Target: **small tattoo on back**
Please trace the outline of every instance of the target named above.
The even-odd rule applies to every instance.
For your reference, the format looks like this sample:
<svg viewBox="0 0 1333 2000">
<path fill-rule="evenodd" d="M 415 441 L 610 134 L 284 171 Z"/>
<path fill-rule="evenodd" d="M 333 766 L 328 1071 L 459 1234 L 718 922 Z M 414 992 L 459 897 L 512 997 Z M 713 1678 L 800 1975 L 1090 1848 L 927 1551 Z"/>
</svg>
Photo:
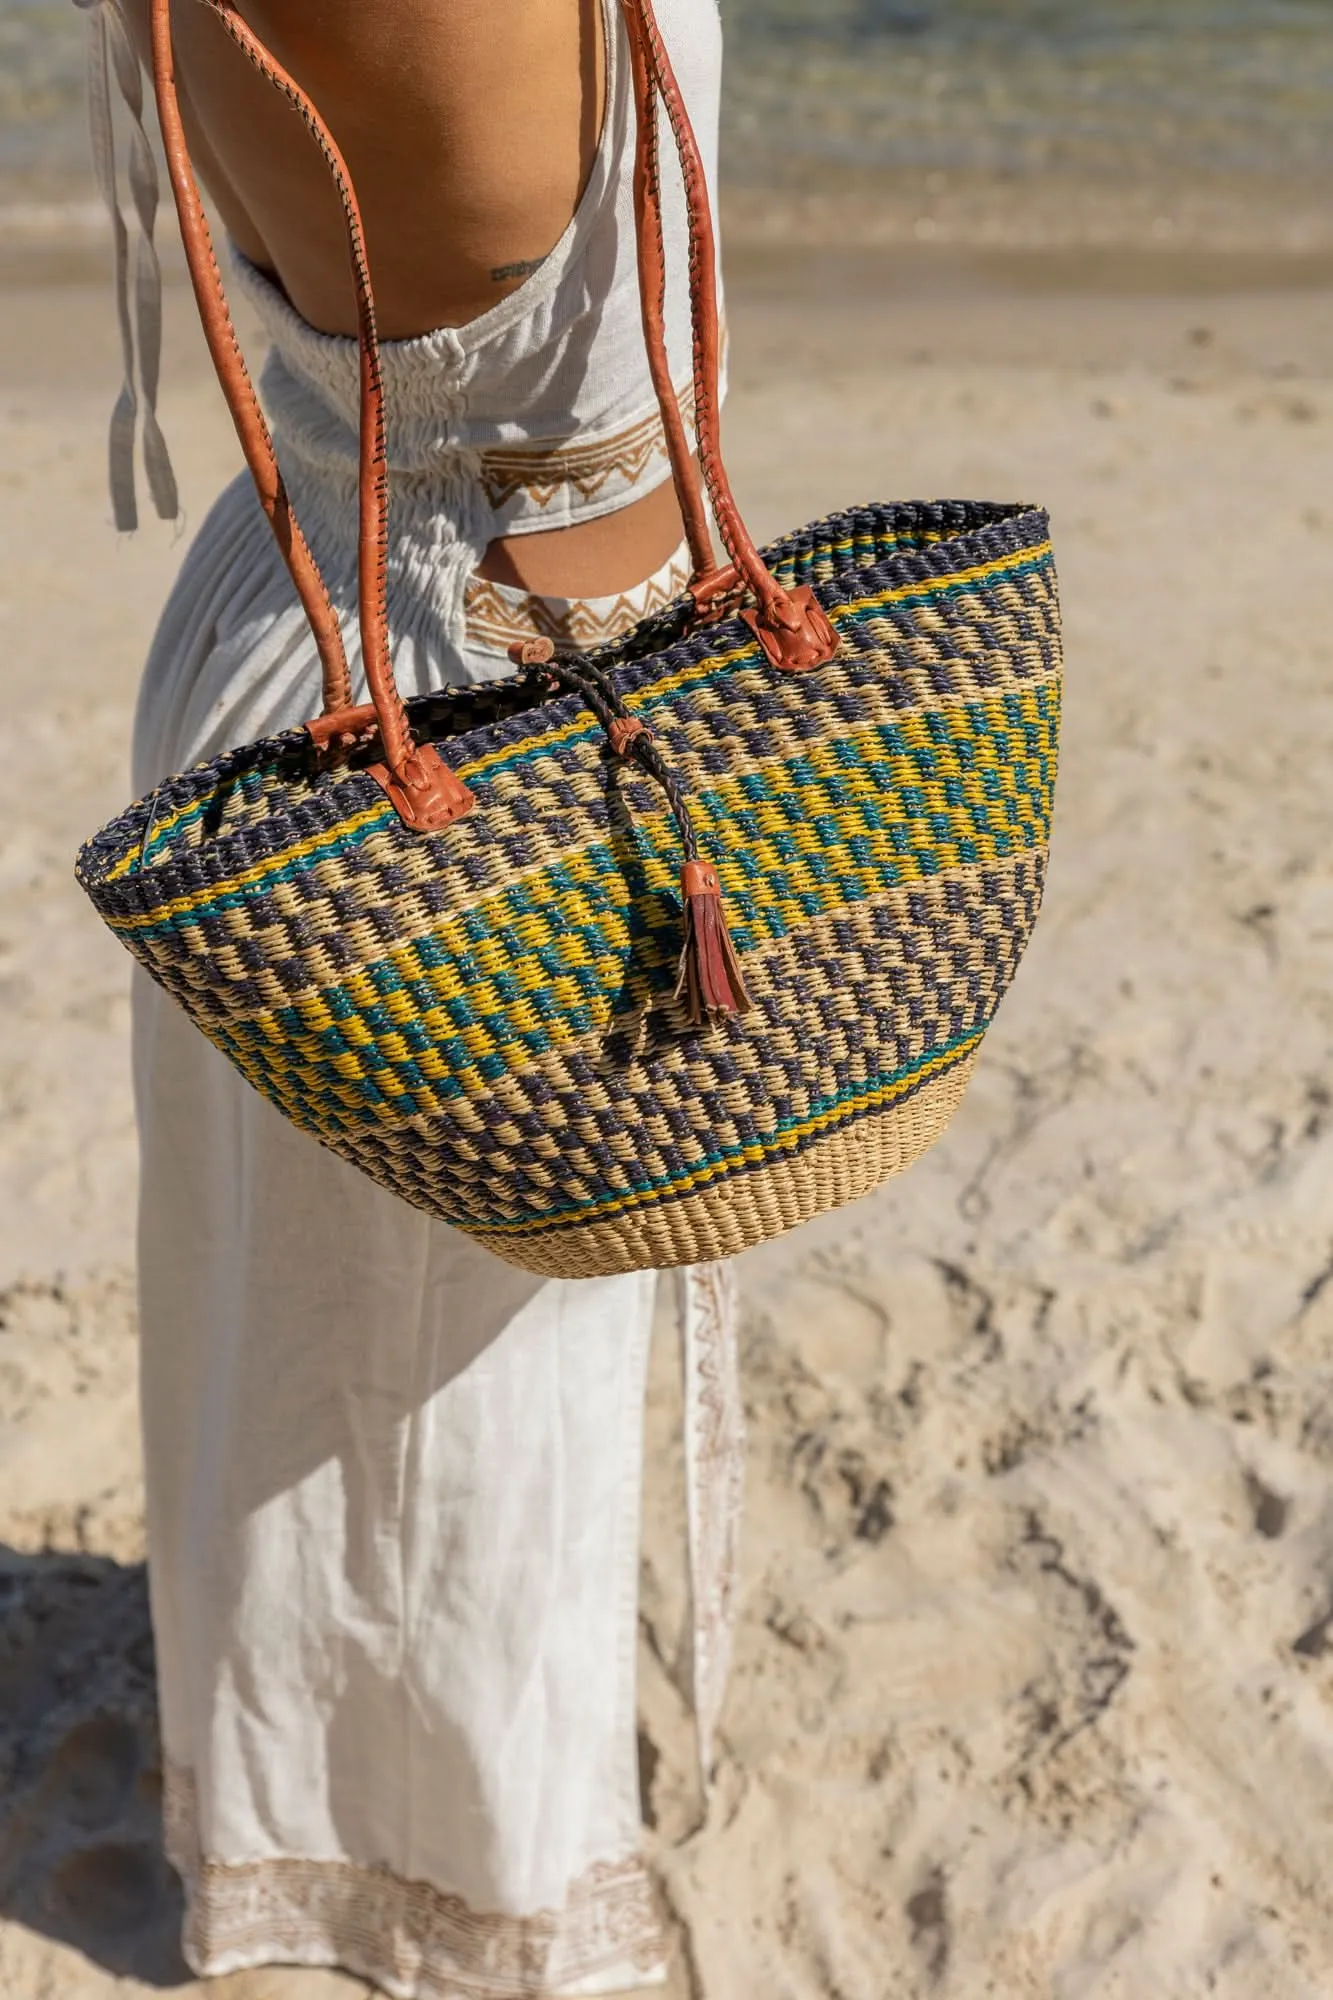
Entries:
<svg viewBox="0 0 1333 2000">
<path fill-rule="evenodd" d="M 501 283 L 515 279 L 524 279 L 536 272 L 546 261 L 545 255 L 530 259 L 521 259 L 492 268 L 490 275 L 493 282 Z"/>
</svg>

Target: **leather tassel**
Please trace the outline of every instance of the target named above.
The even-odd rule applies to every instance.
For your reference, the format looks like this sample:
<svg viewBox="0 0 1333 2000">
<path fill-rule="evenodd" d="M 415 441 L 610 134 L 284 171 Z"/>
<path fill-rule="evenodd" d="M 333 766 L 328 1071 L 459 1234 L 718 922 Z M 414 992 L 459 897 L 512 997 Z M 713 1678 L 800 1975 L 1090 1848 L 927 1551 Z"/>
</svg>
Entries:
<svg viewBox="0 0 1333 2000">
<path fill-rule="evenodd" d="M 681 879 L 685 916 L 685 933 L 675 997 L 684 1001 L 691 1025 L 701 1025 L 705 1019 L 720 1014 L 745 1012 L 751 1004 L 726 921 L 718 875 L 713 867 L 700 862 L 686 862 Z"/>
</svg>

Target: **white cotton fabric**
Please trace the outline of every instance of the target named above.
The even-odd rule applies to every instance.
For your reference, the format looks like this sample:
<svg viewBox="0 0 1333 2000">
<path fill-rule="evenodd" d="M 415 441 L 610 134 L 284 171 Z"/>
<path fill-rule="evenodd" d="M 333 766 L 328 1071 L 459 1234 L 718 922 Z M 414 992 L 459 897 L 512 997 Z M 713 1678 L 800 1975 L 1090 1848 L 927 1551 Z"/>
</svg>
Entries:
<svg viewBox="0 0 1333 2000">
<path fill-rule="evenodd" d="M 143 1167 L 140 1225 L 142 1384 L 150 1553 L 172 1852 L 188 1883 L 187 1957 L 201 1975 L 274 1961 L 347 1965 L 401 2000 L 595 1993 L 660 1983 L 665 1952 L 641 1862 L 633 1679 L 643 1391 L 655 1277 L 553 1283 L 523 1274 L 386 1193 L 283 1121 L 145 978 L 136 975 L 133 1048 Z M 632 218 L 632 108 L 619 12 L 605 0 L 610 60 L 604 136 L 590 183 L 566 238 L 533 278 L 476 323 L 384 346 L 392 477 L 390 611 L 395 663 L 405 694 L 507 672 L 507 660 L 469 638 L 464 595 L 475 561 L 493 536 L 561 525 L 619 507 L 668 476 L 641 337 Z M 246 475 L 219 498 L 186 559 L 147 663 L 134 731 L 135 788 L 314 714 L 321 680 L 315 648 Z M 273 283 L 238 259 L 239 281 L 270 338 L 263 390 L 295 508 L 342 616 L 356 679 L 356 349 L 303 323 Z M 714 0 L 660 0 L 658 13 L 713 175 L 721 45 Z M 677 380 L 689 377 L 683 211 L 667 209 L 668 333 Z"/>
<path fill-rule="evenodd" d="M 225 1870 L 263 1896 L 263 1862 L 347 1862 L 457 1896 L 479 1917 L 560 1912 L 595 1866 L 633 1858 L 639 1846 L 634 1674 L 642 1403 L 654 1276 L 549 1283 L 517 1271 L 390 1196 L 301 1134 L 244 1084 L 173 1005 L 144 984 L 137 993 L 135 1054 L 144 1155 L 141 1234 L 142 1386 L 152 1596 L 168 1785 L 189 1788 L 203 1873 L 178 1852 L 194 1896 L 186 1943 L 195 1971 L 214 1974 L 286 1956 L 281 1935 L 241 1934 Z M 661 1959 L 604 1966 L 613 1990 L 649 1981 Z M 355 1966 L 388 1987 L 390 1964 Z"/>
</svg>

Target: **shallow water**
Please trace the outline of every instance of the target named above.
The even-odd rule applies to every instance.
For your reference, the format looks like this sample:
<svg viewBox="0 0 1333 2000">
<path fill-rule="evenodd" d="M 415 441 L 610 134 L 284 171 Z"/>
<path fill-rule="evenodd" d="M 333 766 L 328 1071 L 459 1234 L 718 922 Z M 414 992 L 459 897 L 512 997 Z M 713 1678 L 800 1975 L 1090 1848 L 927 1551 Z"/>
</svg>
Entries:
<svg viewBox="0 0 1333 2000">
<path fill-rule="evenodd" d="M 84 19 L 68 0 L 0 0 L 0 200 L 13 201 L 23 193 L 91 192 L 82 117 Z"/>
<path fill-rule="evenodd" d="M 730 59 L 727 155 L 733 175 L 773 172 L 799 179 L 824 167 L 979 169 L 1021 176 L 1053 168 L 1132 177 L 1156 166 L 1185 178 L 1320 174 L 1333 163 L 1333 7 L 1325 0 L 932 0 L 725 0 Z"/>
<path fill-rule="evenodd" d="M 728 40 L 723 173 L 747 209 L 791 216 L 793 203 L 815 203 L 823 231 L 841 221 L 847 234 L 1025 240 L 1179 234 L 1197 242 L 1226 238 L 1243 211 L 1245 243 L 1321 243 L 1333 224 L 1333 0 L 721 0 Z M 83 18 L 68 0 L 0 0 L 0 207 L 92 199 L 82 122 Z"/>
</svg>

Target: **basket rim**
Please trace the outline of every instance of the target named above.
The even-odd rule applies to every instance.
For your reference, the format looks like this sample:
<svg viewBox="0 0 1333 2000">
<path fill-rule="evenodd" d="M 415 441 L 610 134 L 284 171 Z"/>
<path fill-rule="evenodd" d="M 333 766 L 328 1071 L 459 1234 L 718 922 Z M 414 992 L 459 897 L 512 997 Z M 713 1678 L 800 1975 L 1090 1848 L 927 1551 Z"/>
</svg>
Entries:
<svg viewBox="0 0 1333 2000">
<path fill-rule="evenodd" d="M 355 768 L 327 774 L 312 784 L 307 795 L 244 833 L 210 841 L 205 869 L 200 848 L 169 841 L 153 859 L 124 871 L 125 856 L 146 845 L 160 816 L 187 819 L 247 772 L 307 757 L 310 743 L 303 728 L 294 728 L 238 746 L 162 781 L 93 834 L 78 850 L 74 872 L 81 886 L 99 903 L 112 883 L 120 915 L 146 915 L 199 888 L 245 871 L 270 846 L 276 852 L 290 845 L 293 833 L 336 846 L 341 826 L 389 803 L 373 779 Z M 828 514 L 766 545 L 763 555 L 770 567 L 800 568 L 846 542 L 847 558 L 827 580 L 808 579 L 825 608 L 846 605 L 868 589 L 948 578 L 964 568 L 1037 549 L 1048 539 L 1046 510 L 1026 502 L 940 501 L 866 502 Z M 727 653 L 736 653 L 729 670 L 739 672 L 762 663 L 754 636 L 736 614 L 690 630 L 691 601 L 684 596 L 643 621 L 619 641 L 589 652 L 625 697 L 648 692 L 656 682 Z M 576 695 L 516 705 L 508 713 L 450 733 L 449 710 L 503 702 L 503 680 L 488 689 L 444 689 L 408 699 L 408 717 L 435 744 L 448 743 L 451 763 L 464 764 L 564 727 L 582 711 Z M 926 545 L 892 551 L 876 564 L 856 560 L 855 539 L 900 523 L 905 534 L 935 531 L 939 537 Z"/>
</svg>

